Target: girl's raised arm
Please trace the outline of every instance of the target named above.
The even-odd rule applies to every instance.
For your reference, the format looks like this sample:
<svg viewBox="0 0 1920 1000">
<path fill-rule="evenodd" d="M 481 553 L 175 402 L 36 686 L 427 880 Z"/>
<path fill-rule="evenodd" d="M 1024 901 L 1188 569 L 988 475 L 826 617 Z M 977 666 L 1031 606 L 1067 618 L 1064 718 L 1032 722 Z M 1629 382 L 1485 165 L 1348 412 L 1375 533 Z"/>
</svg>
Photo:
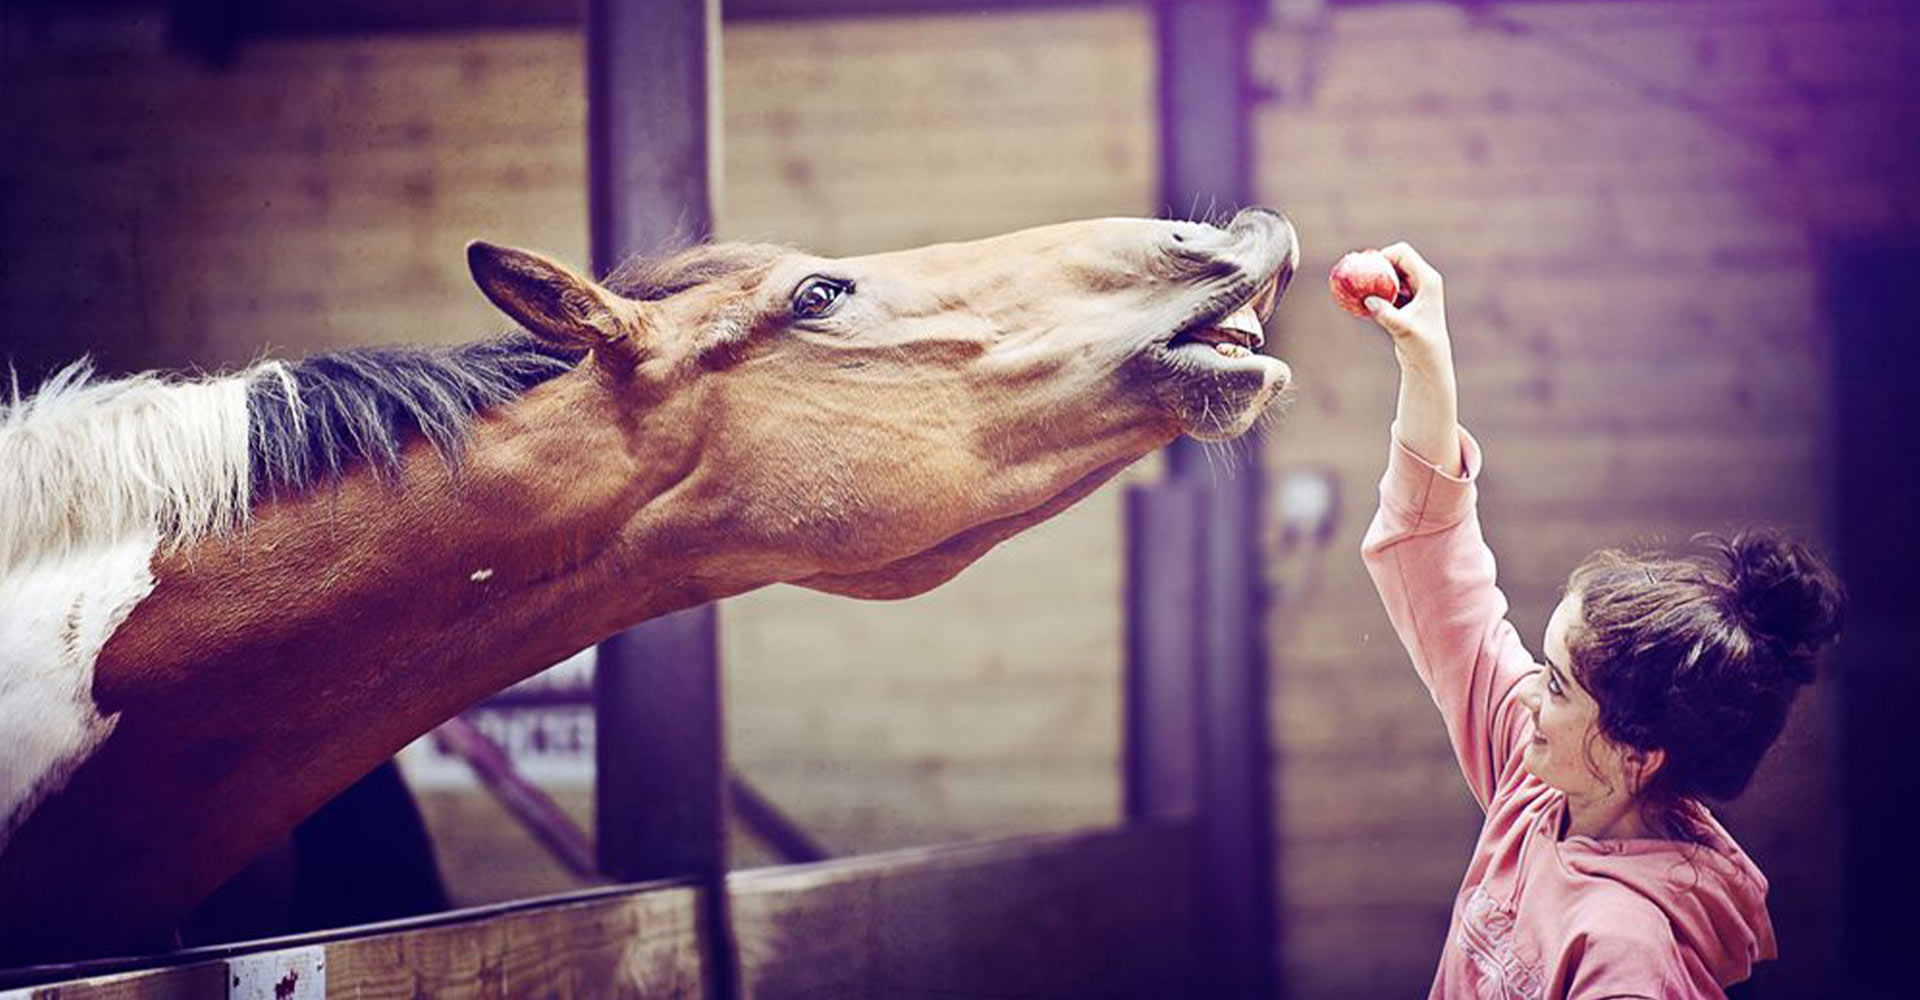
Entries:
<svg viewBox="0 0 1920 1000">
<path fill-rule="evenodd" d="M 1445 317 L 1442 276 L 1409 245 L 1401 241 L 1381 250 L 1401 274 L 1413 295 L 1405 306 L 1397 307 L 1385 299 L 1370 296 L 1365 302 L 1373 319 L 1391 336 L 1401 375 L 1396 421 L 1399 437 L 1411 450 L 1449 475 L 1459 476 L 1463 471 L 1459 442 L 1457 390 Z"/>
<path fill-rule="evenodd" d="M 1473 480 L 1481 463 L 1477 448 L 1459 426 L 1455 383 L 1439 273 L 1404 242 L 1382 250 L 1414 294 L 1404 307 L 1373 297 L 1365 302 L 1373 319 L 1390 334 L 1402 372 L 1393 448 L 1381 487 L 1381 506 L 1363 541 L 1363 557 L 1395 629 L 1442 714 L 1464 774 L 1484 808 L 1518 760 L 1527 712 L 1516 696 L 1518 683 L 1537 667 L 1505 616 L 1509 605 L 1496 584 L 1495 561 L 1479 530 Z"/>
</svg>

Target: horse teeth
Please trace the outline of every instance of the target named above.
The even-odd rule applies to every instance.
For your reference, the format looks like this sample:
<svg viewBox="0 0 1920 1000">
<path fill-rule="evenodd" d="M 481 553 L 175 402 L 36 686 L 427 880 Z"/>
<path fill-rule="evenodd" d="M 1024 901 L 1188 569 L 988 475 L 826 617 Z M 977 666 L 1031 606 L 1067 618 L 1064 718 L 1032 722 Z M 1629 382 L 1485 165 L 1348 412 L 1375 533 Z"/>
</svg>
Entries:
<svg viewBox="0 0 1920 1000">
<path fill-rule="evenodd" d="M 1250 352 L 1244 347 L 1238 344 L 1229 342 L 1216 342 L 1215 347 L 1217 352 L 1224 356 L 1232 358 L 1239 358 L 1248 356 Z"/>
</svg>

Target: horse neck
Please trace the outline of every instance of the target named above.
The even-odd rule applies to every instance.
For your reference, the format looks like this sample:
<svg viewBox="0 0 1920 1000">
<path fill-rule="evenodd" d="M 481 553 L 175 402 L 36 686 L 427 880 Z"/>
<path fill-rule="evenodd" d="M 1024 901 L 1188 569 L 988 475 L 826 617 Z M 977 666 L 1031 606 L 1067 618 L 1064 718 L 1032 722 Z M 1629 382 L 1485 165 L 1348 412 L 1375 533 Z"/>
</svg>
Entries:
<svg viewBox="0 0 1920 1000">
<path fill-rule="evenodd" d="M 711 549 L 670 544 L 696 513 L 674 511 L 671 489 L 698 469 L 697 457 L 678 435 L 648 431 L 677 417 L 671 412 L 635 411 L 598 372 L 584 370 L 555 380 L 477 419 L 459 464 L 452 468 L 422 440 L 404 450 L 397 473 L 361 467 L 332 486 L 256 506 L 251 523 L 234 538 L 209 541 L 155 560 L 155 592 L 135 609 L 101 655 L 94 691 L 107 713 L 173 686 L 239 687 L 253 674 L 272 674 L 283 693 L 296 669 L 314 689 L 360 691 L 369 710 L 395 714 L 392 739 L 408 728 L 420 732 L 462 707 L 626 625 L 715 597 L 684 581 L 705 579 L 700 561 Z"/>
<path fill-rule="evenodd" d="M 725 492 L 688 487 L 702 472 L 697 445 L 683 433 L 697 399 L 636 412 L 598 372 L 577 369 L 477 419 L 457 473 L 421 442 L 404 451 L 397 477 L 362 469 L 329 488 L 256 506 L 252 522 L 235 537 L 203 541 L 152 562 L 153 592 L 133 608 L 96 660 L 92 691 L 112 733 L 22 825 L 0 857 L 0 898 L 30 902 L 0 909 L 0 961 L 73 947 L 131 948 L 175 924 L 190 906 L 353 780 L 465 706 L 626 625 L 755 584 L 716 562 L 732 558 L 694 495 Z"/>
</svg>

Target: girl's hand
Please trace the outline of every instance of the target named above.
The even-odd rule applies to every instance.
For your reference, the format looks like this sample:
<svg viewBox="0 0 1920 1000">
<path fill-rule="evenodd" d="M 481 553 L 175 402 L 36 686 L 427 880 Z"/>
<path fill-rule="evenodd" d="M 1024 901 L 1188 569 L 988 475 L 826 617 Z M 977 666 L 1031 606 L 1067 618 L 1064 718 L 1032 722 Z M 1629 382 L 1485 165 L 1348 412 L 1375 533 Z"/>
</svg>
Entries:
<svg viewBox="0 0 1920 1000">
<path fill-rule="evenodd" d="M 1398 242 L 1380 251 L 1396 268 L 1412 295 L 1406 305 L 1397 307 L 1391 302 L 1378 297 L 1369 297 L 1365 303 L 1373 320 L 1391 336 L 1402 367 L 1430 368 L 1436 365 L 1450 368 L 1450 347 L 1444 310 L 1443 280 L 1439 272 L 1406 242 Z"/>
<path fill-rule="evenodd" d="M 1381 251 L 1396 268 L 1413 294 L 1406 305 L 1398 307 L 1376 296 L 1365 301 L 1371 316 L 1392 338 L 1402 375 L 1396 418 L 1397 435 L 1414 452 L 1451 476 L 1465 473 L 1459 436 L 1457 395 L 1445 316 L 1441 275 L 1410 246 L 1401 241 Z"/>
</svg>

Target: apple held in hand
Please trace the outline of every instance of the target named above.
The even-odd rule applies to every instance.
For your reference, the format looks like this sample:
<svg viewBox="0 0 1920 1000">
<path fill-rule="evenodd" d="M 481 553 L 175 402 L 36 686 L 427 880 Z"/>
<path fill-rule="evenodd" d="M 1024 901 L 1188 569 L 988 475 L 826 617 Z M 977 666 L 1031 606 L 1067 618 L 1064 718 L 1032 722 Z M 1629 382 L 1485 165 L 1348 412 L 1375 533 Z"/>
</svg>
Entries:
<svg viewBox="0 0 1920 1000">
<path fill-rule="evenodd" d="M 1404 294 L 1395 267 L 1387 257 L 1378 250 L 1361 250 L 1347 253 L 1337 261 L 1330 273 L 1329 284 L 1332 297 L 1341 308 L 1355 316 L 1366 317 L 1370 314 L 1364 304 L 1367 297 L 1377 296 L 1395 304 L 1402 304 Z"/>
</svg>

